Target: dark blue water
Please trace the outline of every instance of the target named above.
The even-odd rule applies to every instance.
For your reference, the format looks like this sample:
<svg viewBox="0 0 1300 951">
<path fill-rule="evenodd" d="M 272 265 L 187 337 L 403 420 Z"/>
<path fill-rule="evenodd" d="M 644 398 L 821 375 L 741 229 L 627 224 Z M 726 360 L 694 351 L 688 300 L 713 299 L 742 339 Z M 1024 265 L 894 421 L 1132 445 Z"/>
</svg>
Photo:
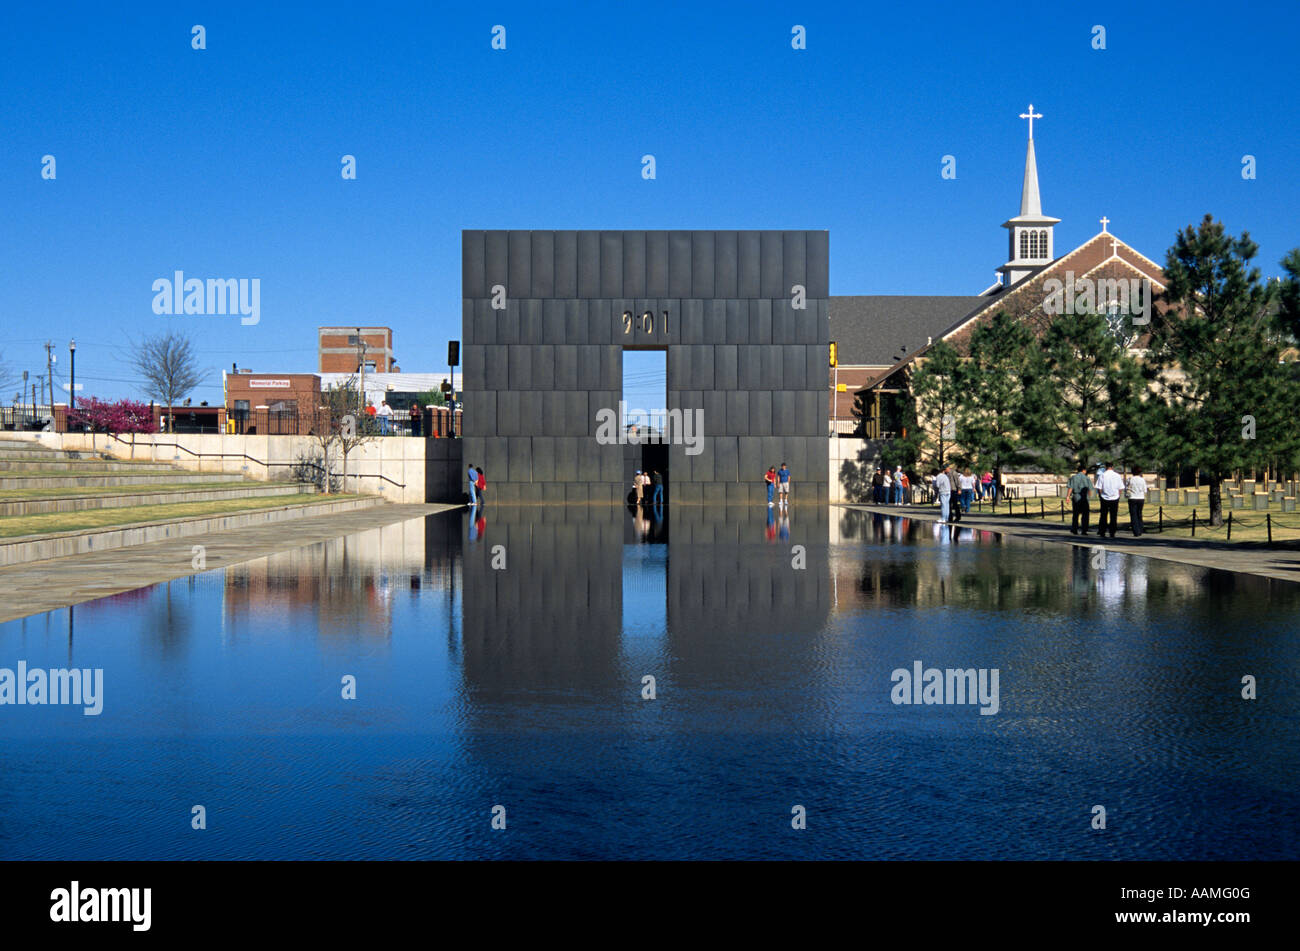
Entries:
<svg viewBox="0 0 1300 951">
<path fill-rule="evenodd" d="M 594 508 L 498 509 L 475 526 L 462 514 L 433 516 L 0 626 L 0 666 L 104 668 L 104 713 L 87 718 L 78 707 L 0 706 L 0 858 L 927 858 L 1157 859 L 1296 858 L 1300 852 L 1300 695 L 1296 694 L 1298 586 L 1133 557 L 841 512 L 697 509 L 660 524 Z M 923 666 L 999 669 L 999 713 L 983 717 L 975 705 L 894 705 L 891 672 Z M 1241 699 L 1241 677 L 1257 678 L 1258 700 Z M 191 829 L 192 806 L 206 807 L 207 829 Z M 1091 829 L 1094 805 L 1106 806 L 1106 829 Z M 356 700 L 341 697 L 343 676 L 356 677 Z M 506 829 L 491 829 L 493 806 L 504 806 Z M 656 699 L 642 700 L 644 676 L 655 677 Z M 806 829 L 792 829 L 793 807 L 806 810 Z"/>
</svg>

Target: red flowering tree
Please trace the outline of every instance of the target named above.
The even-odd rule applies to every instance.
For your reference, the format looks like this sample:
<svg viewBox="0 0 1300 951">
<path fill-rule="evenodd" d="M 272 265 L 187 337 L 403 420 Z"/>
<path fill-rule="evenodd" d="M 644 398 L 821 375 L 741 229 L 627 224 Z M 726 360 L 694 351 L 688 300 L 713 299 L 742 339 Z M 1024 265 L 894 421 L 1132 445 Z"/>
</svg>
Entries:
<svg viewBox="0 0 1300 951">
<path fill-rule="evenodd" d="M 114 402 L 103 401 L 91 397 L 76 400 L 76 408 L 68 412 L 69 427 L 88 426 L 93 434 L 103 432 L 113 435 L 142 433 L 149 434 L 157 432 L 157 426 L 148 404 L 125 399 Z M 132 441 L 132 455 L 135 448 Z"/>
</svg>

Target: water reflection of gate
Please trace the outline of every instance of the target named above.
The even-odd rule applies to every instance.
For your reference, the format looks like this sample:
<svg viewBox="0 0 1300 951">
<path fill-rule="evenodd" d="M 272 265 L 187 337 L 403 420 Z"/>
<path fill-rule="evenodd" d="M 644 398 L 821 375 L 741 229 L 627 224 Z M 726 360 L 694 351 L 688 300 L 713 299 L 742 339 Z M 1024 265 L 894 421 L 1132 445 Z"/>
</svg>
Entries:
<svg viewBox="0 0 1300 951">
<path fill-rule="evenodd" d="M 625 521 L 632 517 L 622 509 L 579 506 L 545 508 L 489 506 L 482 535 L 465 544 L 463 652 L 465 679 L 489 698 L 499 691 L 562 689 L 605 692 L 623 676 L 619 668 L 622 649 Z M 830 607 L 826 510 L 799 508 L 791 518 L 789 540 L 768 541 L 766 509 L 743 506 L 704 507 L 674 519 L 666 557 L 666 613 L 673 658 L 688 664 L 703 650 L 746 651 L 752 634 L 808 634 L 824 627 Z M 506 569 L 493 569 L 492 560 L 504 556 Z"/>
</svg>

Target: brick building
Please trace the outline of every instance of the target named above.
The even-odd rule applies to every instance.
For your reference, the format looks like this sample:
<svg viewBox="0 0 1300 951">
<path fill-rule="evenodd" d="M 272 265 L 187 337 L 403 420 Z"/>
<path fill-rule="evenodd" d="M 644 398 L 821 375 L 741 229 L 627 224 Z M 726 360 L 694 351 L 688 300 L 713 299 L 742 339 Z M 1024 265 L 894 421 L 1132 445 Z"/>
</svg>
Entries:
<svg viewBox="0 0 1300 951">
<path fill-rule="evenodd" d="M 223 371 L 223 389 L 228 431 L 237 434 L 270 434 L 309 435 L 321 406 L 321 380 L 318 375 L 297 373 L 257 374 L 247 370 Z"/>
<path fill-rule="evenodd" d="M 393 354 L 392 330 L 386 327 L 336 327 L 318 327 L 318 372 L 323 373 L 357 373 L 364 361 L 366 373 L 400 372 Z"/>
</svg>

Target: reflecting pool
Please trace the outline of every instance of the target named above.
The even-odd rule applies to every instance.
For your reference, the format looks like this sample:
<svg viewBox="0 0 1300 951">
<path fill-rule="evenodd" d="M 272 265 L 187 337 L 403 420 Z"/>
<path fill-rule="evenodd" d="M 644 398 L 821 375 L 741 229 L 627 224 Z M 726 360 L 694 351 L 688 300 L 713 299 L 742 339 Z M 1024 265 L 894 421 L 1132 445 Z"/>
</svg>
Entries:
<svg viewBox="0 0 1300 951">
<path fill-rule="evenodd" d="M 0 669 L 103 669 L 102 713 L 88 717 L 78 705 L 0 704 L 0 858 L 772 858 L 1295 859 L 1300 853 L 1300 699 L 1296 687 L 1300 585 L 1124 555 L 835 509 L 697 508 L 639 515 L 596 507 L 500 508 L 430 516 L 0 625 Z M 997 711 L 973 702 L 929 703 L 895 674 L 928 671 L 997 671 Z M 1254 677 L 1258 699 L 1243 699 L 1243 677 Z M 954 699 L 948 681 L 932 699 Z"/>
</svg>

